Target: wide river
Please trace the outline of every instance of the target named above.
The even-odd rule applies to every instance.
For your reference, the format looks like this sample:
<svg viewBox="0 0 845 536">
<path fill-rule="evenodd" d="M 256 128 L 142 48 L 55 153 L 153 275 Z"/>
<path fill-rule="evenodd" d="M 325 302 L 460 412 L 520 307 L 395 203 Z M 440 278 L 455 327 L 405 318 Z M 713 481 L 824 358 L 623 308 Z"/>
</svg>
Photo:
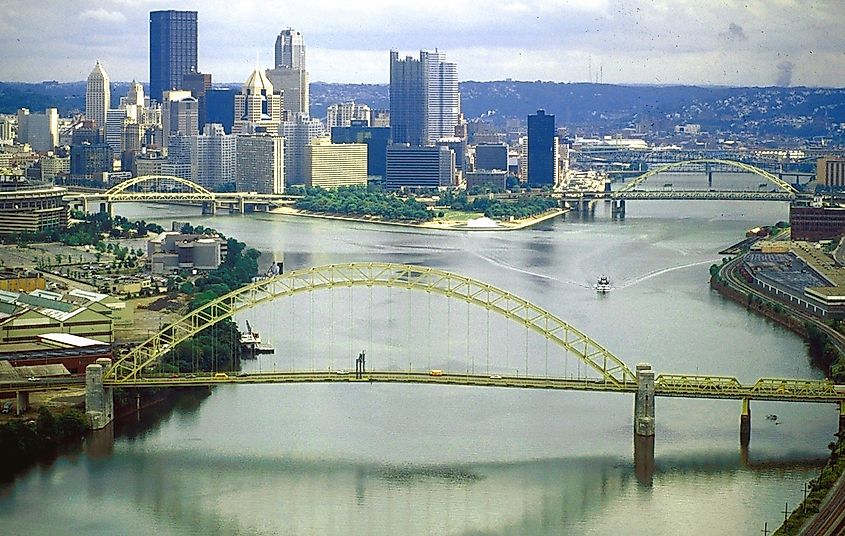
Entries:
<svg viewBox="0 0 845 536">
<path fill-rule="evenodd" d="M 738 401 L 657 399 L 655 469 L 650 485 L 634 476 L 631 395 L 418 385 L 323 384 L 311 385 L 222 386 L 199 403 L 183 405 L 130 431 L 119 428 L 111 448 L 91 446 L 28 472 L 0 490 L 0 534 L 119 534 L 134 535 L 299 534 L 437 535 L 678 534 L 753 535 L 780 525 L 786 503 L 791 510 L 802 497 L 804 483 L 814 477 L 836 430 L 837 408 L 821 405 L 754 402 L 750 451 L 740 453 Z M 175 219 L 213 227 L 266 253 L 261 264 L 284 259 L 286 270 L 355 260 L 421 264 L 473 277 L 533 301 L 589 334 L 631 366 L 649 361 L 657 372 L 732 375 L 747 383 L 762 377 L 821 377 L 810 368 L 802 340 L 709 291 L 708 267 L 720 259 L 718 251 L 742 238 L 747 228 L 789 218 L 783 203 L 629 202 L 625 220 L 612 220 L 609 205 L 600 204 L 593 219 L 566 216 L 517 233 L 428 231 L 263 214 L 205 217 L 179 207 L 130 205 L 118 207 L 120 214 L 168 225 Z M 466 305 L 416 291 L 344 288 L 270 303 L 241 314 L 277 352 L 245 363 L 245 370 L 354 369 L 353 358 L 365 348 L 370 368 L 467 370 L 489 374 L 585 376 L 585 367 L 524 328 Z M 615 285 L 607 295 L 597 295 L 591 285 L 604 273 Z"/>
</svg>

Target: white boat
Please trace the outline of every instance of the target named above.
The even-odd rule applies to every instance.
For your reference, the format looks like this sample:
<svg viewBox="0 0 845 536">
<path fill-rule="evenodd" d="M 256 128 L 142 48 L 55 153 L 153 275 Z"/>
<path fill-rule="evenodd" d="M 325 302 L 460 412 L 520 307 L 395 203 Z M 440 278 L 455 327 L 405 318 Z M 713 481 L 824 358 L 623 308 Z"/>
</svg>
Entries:
<svg viewBox="0 0 845 536">
<path fill-rule="evenodd" d="M 606 276 L 601 276 L 598 280 L 594 287 L 598 293 L 604 293 L 609 292 L 612 288 L 610 281 Z"/>
</svg>

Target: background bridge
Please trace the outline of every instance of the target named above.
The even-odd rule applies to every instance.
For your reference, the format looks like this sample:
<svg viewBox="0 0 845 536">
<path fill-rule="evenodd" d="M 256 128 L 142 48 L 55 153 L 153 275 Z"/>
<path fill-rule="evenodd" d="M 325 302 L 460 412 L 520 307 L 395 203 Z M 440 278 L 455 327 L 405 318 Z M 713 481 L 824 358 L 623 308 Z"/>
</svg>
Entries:
<svg viewBox="0 0 845 536">
<path fill-rule="evenodd" d="M 293 202 L 298 196 L 278 194 L 262 194 L 254 192 L 213 192 L 187 179 L 175 176 L 163 175 L 145 175 L 126 180 L 103 192 L 71 193 L 67 197 L 71 207 L 87 213 L 96 212 L 106 212 L 113 216 L 113 204 L 125 202 L 176 202 L 201 204 L 205 213 L 213 214 L 220 208 L 234 212 L 242 213 L 252 210 L 266 211 L 277 206 Z"/>
</svg>

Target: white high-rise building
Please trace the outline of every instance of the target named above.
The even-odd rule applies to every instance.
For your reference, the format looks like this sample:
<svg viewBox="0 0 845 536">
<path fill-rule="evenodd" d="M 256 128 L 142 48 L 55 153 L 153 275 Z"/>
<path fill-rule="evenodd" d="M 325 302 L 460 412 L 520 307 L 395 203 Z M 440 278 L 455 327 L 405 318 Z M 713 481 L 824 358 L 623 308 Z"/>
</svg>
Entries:
<svg viewBox="0 0 845 536">
<path fill-rule="evenodd" d="M 45 152 L 53 150 L 58 143 L 58 113 L 56 108 L 47 108 L 44 113 L 40 114 L 39 113 L 31 114 L 28 109 L 22 108 L 17 111 L 17 139 L 19 143 L 28 143 L 35 152 Z"/>
<path fill-rule="evenodd" d="M 173 136 L 193 136 L 198 135 L 198 100 L 192 96 L 191 91 L 179 90 L 163 91 L 162 116 L 163 143 L 166 148 L 169 143 L 169 138 Z"/>
<path fill-rule="evenodd" d="M 309 119 L 306 114 L 296 114 L 291 121 L 282 122 L 282 134 L 285 139 L 285 152 L 284 150 L 286 184 L 304 184 L 308 175 L 305 167 L 306 161 L 306 149 L 313 139 L 323 136 L 324 132 L 322 122 L 317 119 Z"/>
<path fill-rule="evenodd" d="M 278 92 L 282 93 L 284 98 L 283 108 L 286 113 L 286 119 L 290 119 L 295 113 L 302 113 L 309 114 L 309 78 L 305 62 L 305 46 L 302 34 L 295 30 L 289 28 L 282 31 L 277 38 L 275 48 L 275 68 L 266 70 L 266 74 Z"/>
<path fill-rule="evenodd" d="M 99 128 L 104 128 L 106 124 L 107 112 L 110 108 L 110 83 L 108 74 L 107 74 L 98 59 L 94 68 L 87 79 L 86 98 L 86 105 L 85 114 L 87 118 L 93 120 Z"/>
<path fill-rule="evenodd" d="M 371 108 L 365 104 L 360 104 L 353 102 L 348 103 L 334 104 L 328 107 L 327 114 L 326 126 L 329 130 L 333 127 L 346 127 L 350 126 L 352 120 L 363 120 L 367 122 L 367 126 L 371 124 Z"/>
<path fill-rule="evenodd" d="M 262 70 L 257 67 L 244 84 L 240 94 L 235 95 L 233 134 L 246 133 L 252 133 L 261 130 L 272 135 L 278 135 L 279 124 L 282 118 L 283 97 L 278 91 L 274 91 L 274 86 Z"/>
<path fill-rule="evenodd" d="M 191 180 L 196 183 L 206 188 L 214 190 L 225 184 L 236 182 L 236 175 L 237 137 L 233 135 L 226 135 L 222 124 L 210 123 L 204 126 L 202 135 L 193 136 L 190 144 L 191 158 Z"/>
<path fill-rule="evenodd" d="M 266 194 L 284 194 L 285 176 L 285 141 L 282 137 L 267 135 L 238 135 L 237 140 L 237 176 L 236 187 L 239 192 L 254 192 Z"/>
<path fill-rule="evenodd" d="M 420 51 L 420 57 L 425 73 L 427 89 L 426 118 L 428 144 L 434 144 L 438 139 L 451 137 L 455 136 L 455 128 L 458 124 L 460 113 L 460 95 L 458 81 L 457 67 L 455 63 L 446 61 L 446 55 L 436 50 L 434 52 Z"/>
</svg>

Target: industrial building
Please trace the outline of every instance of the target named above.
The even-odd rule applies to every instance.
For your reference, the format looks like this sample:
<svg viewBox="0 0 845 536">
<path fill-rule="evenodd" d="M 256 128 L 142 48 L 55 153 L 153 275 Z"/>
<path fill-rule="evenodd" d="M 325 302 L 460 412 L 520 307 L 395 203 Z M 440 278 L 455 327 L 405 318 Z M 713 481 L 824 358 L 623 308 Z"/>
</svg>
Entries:
<svg viewBox="0 0 845 536">
<path fill-rule="evenodd" d="M 28 293 L 4 291 L 0 291 L 0 355 L 6 352 L 30 350 L 42 348 L 39 337 L 49 333 L 63 333 L 91 339 L 108 344 L 113 343 L 114 324 L 130 324 L 133 319 L 133 310 L 120 300 L 112 296 L 76 289 L 64 294 L 39 289 Z"/>
<path fill-rule="evenodd" d="M 184 234 L 179 232 L 165 232 L 147 242 L 147 255 L 150 260 L 152 272 L 158 274 L 166 273 L 183 269 L 214 270 L 225 260 L 227 252 L 226 241 L 215 235 Z"/>
</svg>

